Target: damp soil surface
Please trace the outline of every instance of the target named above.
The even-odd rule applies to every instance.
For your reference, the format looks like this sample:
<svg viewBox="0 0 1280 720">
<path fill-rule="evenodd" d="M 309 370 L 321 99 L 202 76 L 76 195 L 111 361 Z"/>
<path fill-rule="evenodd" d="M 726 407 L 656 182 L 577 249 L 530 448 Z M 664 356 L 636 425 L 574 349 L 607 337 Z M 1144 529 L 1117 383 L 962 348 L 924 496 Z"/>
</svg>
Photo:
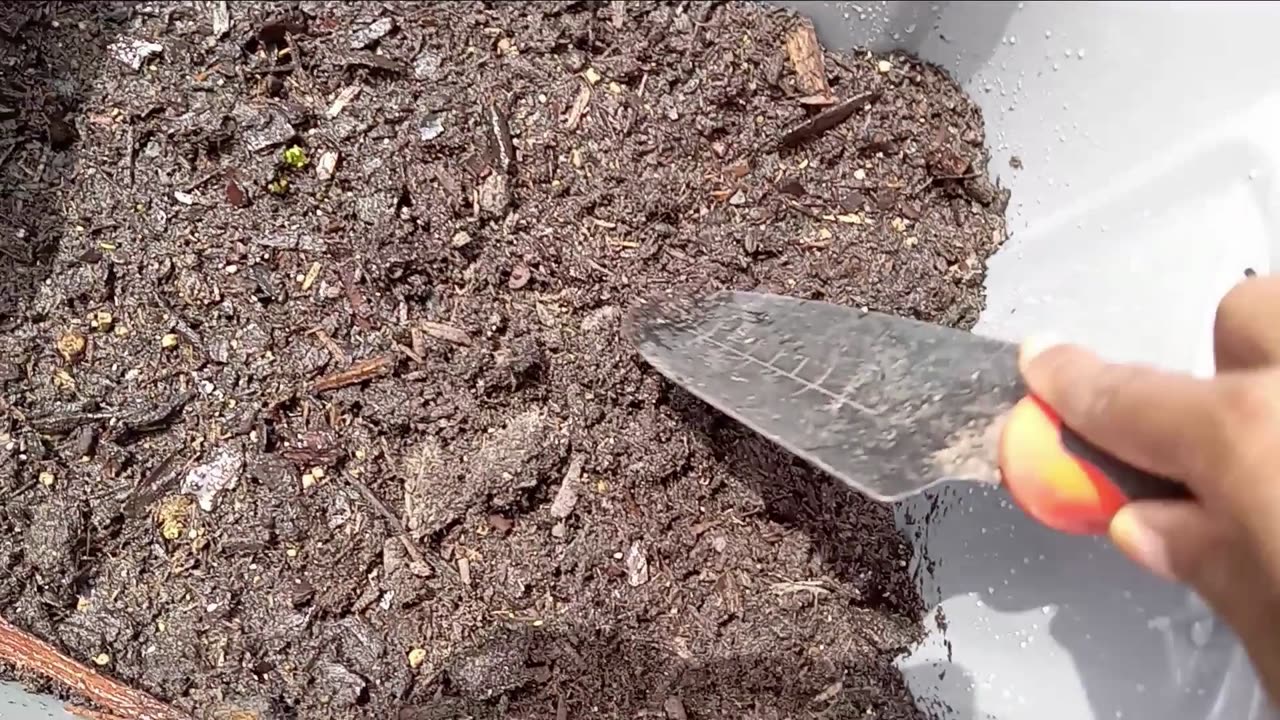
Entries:
<svg viewBox="0 0 1280 720">
<path fill-rule="evenodd" d="M 0 383 L 0 613 L 94 668 L 198 716 L 232 708 L 262 718 L 918 718 L 894 661 L 923 633 L 908 544 L 895 530 L 890 508 L 864 500 L 745 431 L 659 378 L 618 334 L 625 309 L 647 293 L 751 289 L 815 298 L 968 328 L 981 310 L 984 261 L 1003 241 L 1006 194 L 988 180 L 982 116 L 942 72 L 903 54 L 825 53 L 797 73 L 792 14 L 751 3 L 96 3 L 10 3 L 0 23 Z M 64 694 L 33 674 L 6 669 L 37 689 Z"/>
</svg>

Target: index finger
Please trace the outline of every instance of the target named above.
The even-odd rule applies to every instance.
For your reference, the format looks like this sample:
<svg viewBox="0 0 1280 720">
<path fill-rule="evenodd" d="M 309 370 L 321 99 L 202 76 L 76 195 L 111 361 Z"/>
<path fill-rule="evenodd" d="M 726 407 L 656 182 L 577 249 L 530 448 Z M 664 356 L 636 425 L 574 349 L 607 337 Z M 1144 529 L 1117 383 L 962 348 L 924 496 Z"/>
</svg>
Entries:
<svg viewBox="0 0 1280 720">
<path fill-rule="evenodd" d="M 1057 413 L 1064 424 L 1090 443 L 1139 469 L 1182 481 L 1193 489 L 1212 467 L 1216 448 L 1221 446 L 1210 382 L 1185 374 L 1170 372 L 1142 365 L 1107 362 L 1083 347 L 1065 343 L 1019 357 L 1019 365 L 1029 390 Z"/>
</svg>

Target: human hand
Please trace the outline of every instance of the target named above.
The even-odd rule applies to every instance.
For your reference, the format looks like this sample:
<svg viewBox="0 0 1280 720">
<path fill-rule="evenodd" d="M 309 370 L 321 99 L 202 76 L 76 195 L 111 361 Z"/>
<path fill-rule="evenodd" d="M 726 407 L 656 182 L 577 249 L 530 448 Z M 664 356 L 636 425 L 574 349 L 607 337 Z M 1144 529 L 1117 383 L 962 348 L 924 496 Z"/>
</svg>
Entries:
<svg viewBox="0 0 1280 720">
<path fill-rule="evenodd" d="M 1109 363 L 1082 347 L 1029 341 L 1021 348 L 1020 367 L 1028 387 L 1082 437 L 1136 467 L 1185 483 L 1196 499 L 1131 502 L 1113 517 L 1108 531 L 1114 543 L 1137 564 L 1162 577 L 1190 585 L 1236 630 L 1273 702 L 1280 704 L 1280 635 L 1274 630 L 1274 619 L 1280 616 L 1280 276 L 1249 278 L 1232 289 L 1219 304 L 1214 325 L 1215 377 L 1204 379 L 1138 365 Z"/>
</svg>

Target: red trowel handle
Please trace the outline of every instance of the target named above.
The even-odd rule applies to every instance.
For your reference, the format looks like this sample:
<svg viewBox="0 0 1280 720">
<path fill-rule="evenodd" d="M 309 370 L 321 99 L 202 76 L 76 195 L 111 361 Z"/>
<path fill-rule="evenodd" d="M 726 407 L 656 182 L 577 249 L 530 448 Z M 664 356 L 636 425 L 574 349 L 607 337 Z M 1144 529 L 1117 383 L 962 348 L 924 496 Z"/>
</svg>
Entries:
<svg viewBox="0 0 1280 720">
<path fill-rule="evenodd" d="M 1074 534 L 1104 534 L 1114 514 L 1128 501 L 1148 499 L 1184 499 L 1192 497 L 1184 485 L 1137 469 L 1103 452 L 1063 425 L 1058 416 L 1038 398 L 1026 396 L 1010 411 L 1000 440 L 999 463 L 1003 482 L 1018 505 L 1034 519 L 1053 529 Z"/>
</svg>

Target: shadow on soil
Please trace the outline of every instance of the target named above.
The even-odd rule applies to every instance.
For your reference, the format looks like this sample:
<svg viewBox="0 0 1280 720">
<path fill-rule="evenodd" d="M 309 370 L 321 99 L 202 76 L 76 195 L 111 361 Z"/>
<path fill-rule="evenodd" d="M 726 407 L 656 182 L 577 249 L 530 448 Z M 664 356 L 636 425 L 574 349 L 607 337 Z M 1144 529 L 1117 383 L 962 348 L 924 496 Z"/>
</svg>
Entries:
<svg viewBox="0 0 1280 720">
<path fill-rule="evenodd" d="M 825 568 L 843 584 L 856 590 L 865 606 L 882 608 L 902 615 L 919 605 L 920 590 L 907 568 L 912 558 L 912 547 L 896 527 L 893 507 L 875 503 L 810 467 L 763 438 L 751 432 L 680 388 L 669 387 L 669 402 L 685 421 L 705 436 L 728 463 L 734 475 L 760 495 L 769 517 L 803 531 L 815 546 Z M 922 703 L 922 711 L 934 718 L 969 718 L 978 716 L 972 700 L 973 678 L 961 667 L 947 661 L 903 670 L 903 679 L 911 686 L 946 686 L 945 700 Z M 789 676 L 784 662 L 774 669 L 781 676 Z"/>
</svg>

